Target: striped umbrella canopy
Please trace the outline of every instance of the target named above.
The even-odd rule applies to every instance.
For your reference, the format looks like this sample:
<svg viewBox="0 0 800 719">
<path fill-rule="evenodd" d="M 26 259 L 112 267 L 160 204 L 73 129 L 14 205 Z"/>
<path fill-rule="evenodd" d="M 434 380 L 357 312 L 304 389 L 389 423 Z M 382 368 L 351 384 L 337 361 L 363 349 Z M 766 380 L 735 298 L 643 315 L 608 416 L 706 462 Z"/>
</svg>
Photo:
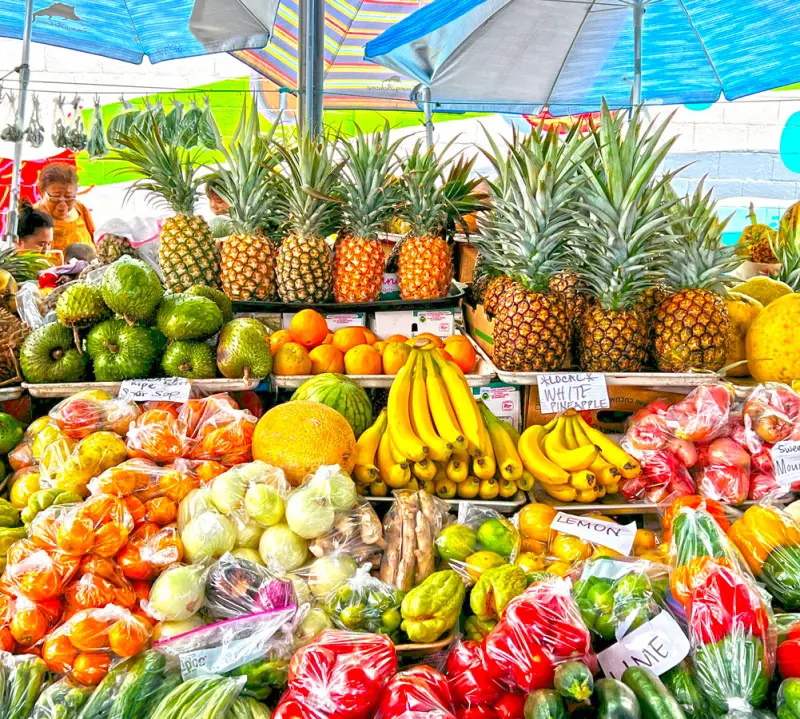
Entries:
<svg viewBox="0 0 800 719">
<path fill-rule="evenodd" d="M 325 22 L 325 49 L 324 104 L 326 109 L 356 109 L 417 110 L 410 97 L 417 81 L 363 59 L 365 44 L 390 27 L 426 4 L 426 0 L 327 0 Z M 299 58 L 298 49 L 299 9 L 297 0 L 282 0 L 278 11 L 271 42 L 262 49 L 243 50 L 233 54 L 277 86 L 294 90 L 298 87 Z"/>
</svg>

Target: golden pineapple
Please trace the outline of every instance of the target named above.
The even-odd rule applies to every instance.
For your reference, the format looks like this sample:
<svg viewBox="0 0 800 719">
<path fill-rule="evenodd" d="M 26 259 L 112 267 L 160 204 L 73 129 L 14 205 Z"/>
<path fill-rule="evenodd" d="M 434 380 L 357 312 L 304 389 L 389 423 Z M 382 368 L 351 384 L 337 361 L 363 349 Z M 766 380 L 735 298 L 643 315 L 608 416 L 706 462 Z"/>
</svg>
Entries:
<svg viewBox="0 0 800 719">
<path fill-rule="evenodd" d="M 495 315 L 498 307 L 500 298 L 505 291 L 516 284 L 514 280 L 507 276 L 501 275 L 491 279 L 488 283 L 483 298 L 483 302 L 484 310 L 490 318 Z"/>
<path fill-rule="evenodd" d="M 629 309 L 607 310 L 598 304 L 588 310 L 581 319 L 578 362 L 583 369 L 594 372 L 637 372 L 642 370 L 646 361 L 650 344 L 649 339 L 649 328 L 643 312 L 635 306 Z"/>
<path fill-rule="evenodd" d="M 390 127 L 387 122 L 382 130 L 367 136 L 358 129 L 354 138 L 341 143 L 341 151 L 346 161 L 341 180 L 345 200 L 342 209 L 344 228 L 335 247 L 333 288 L 336 301 L 344 303 L 372 302 L 378 299 L 382 286 L 385 262 L 382 248 L 378 239 L 378 233 L 393 216 L 397 205 L 399 185 L 394 177 L 397 161 L 396 151 L 400 141 L 389 142 Z"/>
<path fill-rule="evenodd" d="M 200 162 L 198 153 L 190 154 L 175 145 L 164 142 L 157 124 L 151 122 L 139 127 L 132 127 L 128 133 L 116 133 L 114 140 L 119 146 L 119 157 L 128 163 L 140 178 L 133 183 L 133 189 L 142 191 L 171 208 L 176 215 L 164 221 L 160 238 L 159 259 L 166 287 L 172 292 L 181 292 L 197 284 L 218 288 L 219 269 L 219 254 L 207 222 L 202 217 L 194 215 L 200 185 L 205 181 L 198 174 Z"/>
<path fill-rule="evenodd" d="M 275 294 L 275 259 L 276 251 L 273 241 L 262 234 L 254 233 L 250 234 L 235 234 L 228 237 L 222 245 L 221 254 L 221 280 L 223 291 L 232 300 L 250 300 L 267 301 L 273 299 Z"/>
<path fill-rule="evenodd" d="M 405 239 L 401 247 L 398 260 L 398 275 L 401 297 L 406 300 L 439 298 L 447 295 L 453 274 L 451 247 L 445 240 L 438 236 L 432 235 L 416 236 L 412 235 Z"/>
<path fill-rule="evenodd" d="M 743 254 L 752 262 L 773 264 L 778 262 L 771 247 L 779 234 L 767 225 L 758 223 L 753 202 L 751 202 L 748 215 L 751 224 L 745 227 L 738 241 L 738 245 L 741 249 Z"/>
</svg>

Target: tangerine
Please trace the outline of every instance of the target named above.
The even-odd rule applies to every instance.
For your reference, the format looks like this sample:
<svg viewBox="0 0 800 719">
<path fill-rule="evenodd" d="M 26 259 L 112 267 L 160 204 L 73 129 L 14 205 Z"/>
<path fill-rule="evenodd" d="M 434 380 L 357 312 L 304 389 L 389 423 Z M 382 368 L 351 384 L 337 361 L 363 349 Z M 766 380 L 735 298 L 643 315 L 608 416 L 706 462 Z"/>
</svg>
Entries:
<svg viewBox="0 0 800 719">
<path fill-rule="evenodd" d="M 42 649 L 42 658 L 49 669 L 55 673 L 65 673 L 72 668 L 77 652 L 67 636 L 63 634 L 50 636 L 45 639 Z"/>
<path fill-rule="evenodd" d="M 100 652 L 89 654 L 81 654 L 76 657 L 72 669 L 72 675 L 75 680 L 81 684 L 96 685 L 104 678 L 108 671 L 111 663 L 111 657 L 106 653 Z"/>
<path fill-rule="evenodd" d="M 57 530 L 56 541 L 59 549 L 68 554 L 81 555 L 88 553 L 94 545 L 95 537 L 91 520 L 74 516 L 64 518 Z"/>
<path fill-rule="evenodd" d="M 129 531 L 123 526 L 115 522 L 109 522 L 101 527 L 95 534 L 95 541 L 92 550 L 95 554 L 109 558 L 114 556 L 124 547 L 127 542 Z"/>
<path fill-rule="evenodd" d="M 312 363 L 311 374 L 315 375 L 325 373 L 344 373 L 344 357 L 341 351 L 335 346 L 323 344 L 313 349 L 309 354 Z"/>
<path fill-rule="evenodd" d="M 291 320 L 289 330 L 293 341 L 309 349 L 320 345 L 324 340 L 329 331 L 327 323 L 324 317 L 318 312 L 312 309 L 308 308 L 302 310 L 294 315 Z"/>
<path fill-rule="evenodd" d="M 26 647 L 35 644 L 44 637 L 50 627 L 46 617 L 34 603 L 26 608 L 18 609 L 12 618 L 9 627 L 12 635 L 19 644 Z"/>
<path fill-rule="evenodd" d="M 270 344 L 270 351 L 273 355 L 283 346 L 288 343 L 293 341 L 291 331 L 282 329 L 271 334 L 269 338 Z"/>
<path fill-rule="evenodd" d="M 445 344 L 445 349 L 441 352 L 446 352 L 465 374 L 472 372 L 477 361 L 477 354 L 468 339 L 464 338 L 463 340 L 455 341 L 450 341 Z"/>
<path fill-rule="evenodd" d="M 164 526 L 175 520 L 177 516 L 177 503 L 166 497 L 157 497 L 146 502 L 145 501 L 146 518 L 148 522 L 152 522 Z"/>
<path fill-rule="evenodd" d="M 345 370 L 347 374 L 354 375 L 378 375 L 382 373 L 382 359 L 380 353 L 367 344 L 355 346 L 345 354 L 344 360 Z"/>
<path fill-rule="evenodd" d="M 96 610 L 86 610 L 79 615 L 75 615 L 69 624 L 69 638 L 75 648 L 84 651 L 93 651 L 102 649 L 107 646 L 107 631 L 113 620 L 100 619 L 96 616 Z"/>
<path fill-rule="evenodd" d="M 291 342 L 282 346 L 275 354 L 273 358 L 273 372 L 277 375 L 307 375 L 311 373 L 312 366 L 312 362 L 306 349 L 298 343 Z"/>
<path fill-rule="evenodd" d="M 362 327 L 346 327 L 338 330 L 334 333 L 332 342 L 345 356 L 349 350 L 360 345 L 367 345 L 367 337 Z"/>
<path fill-rule="evenodd" d="M 386 338 L 386 342 L 399 342 L 403 343 L 408 341 L 410 339 L 406 336 L 401 334 L 393 334 Z"/>
<path fill-rule="evenodd" d="M 327 345 L 332 344 L 333 340 L 334 334 L 330 332 L 328 332 L 328 333 L 322 343 L 322 344 Z"/>
<path fill-rule="evenodd" d="M 408 344 L 396 342 L 388 342 L 382 356 L 382 361 L 383 373 L 387 375 L 396 375 L 405 364 L 411 352 L 411 348 Z"/>
<path fill-rule="evenodd" d="M 440 337 L 428 332 L 422 332 L 406 341 L 413 347 L 420 349 L 426 346 L 421 340 L 417 345 L 418 340 L 427 339 L 435 348 L 441 349 L 444 345 L 444 343 Z"/>
<path fill-rule="evenodd" d="M 378 340 L 377 336 L 370 330 L 365 328 L 361 328 L 365 336 L 368 345 L 373 346 Z"/>
<path fill-rule="evenodd" d="M 141 651 L 148 639 L 150 632 L 140 619 L 132 617 L 118 620 L 110 629 L 108 635 L 108 641 L 111 651 L 118 656 L 123 657 L 133 656 Z"/>
</svg>

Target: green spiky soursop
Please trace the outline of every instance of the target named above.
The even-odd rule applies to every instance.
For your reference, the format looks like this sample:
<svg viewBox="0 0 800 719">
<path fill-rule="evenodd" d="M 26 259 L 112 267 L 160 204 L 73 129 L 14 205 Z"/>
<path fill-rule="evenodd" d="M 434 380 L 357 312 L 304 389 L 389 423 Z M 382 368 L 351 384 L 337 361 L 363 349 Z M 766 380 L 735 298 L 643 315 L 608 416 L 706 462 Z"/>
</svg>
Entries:
<svg viewBox="0 0 800 719">
<path fill-rule="evenodd" d="M 162 367 L 167 376 L 180 377 L 191 379 L 204 379 L 216 377 L 216 365 L 213 350 L 206 344 L 202 342 L 186 341 L 176 341 L 169 346 L 164 355 L 162 362 Z"/>
<path fill-rule="evenodd" d="M 83 378 L 85 370 L 85 360 L 76 347 L 72 330 L 59 323 L 52 323 L 33 331 L 25 340 L 20 351 L 20 364 L 25 381 L 36 384 L 49 383 L 77 382 Z"/>
<path fill-rule="evenodd" d="M 56 302 L 56 312 L 58 319 L 63 325 L 73 328 L 83 328 L 88 327 L 102 320 L 108 313 L 108 308 L 105 303 L 100 288 L 81 282 L 74 282 L 67 286 Z"/>
<path fill-rule="evenodd" d="M 146 262 L 124 256 L 109 266 L 104 275 L 101 289 L 103 299 L 110 309 L 129 321 L 147 320 L 152 316 L 164 294 L 163 288 L 156 272 Z"/>
<path fill-rule="evenodd" d="M 226 324 L 221 331 L 217 347 L 217 363 L 221 373 L 228 378 L 264 378 L 271 372 L 272 364 L 268 334 L 264 325 L 256 319 L 238 318 Z"/>
<path fill-rule="evenodd" d="M 111 319 L 98 324 L 87 334 L 86 349 L 93 362 L 95 378 L 99 381 L 120 381 L 146 377 L 156 356 L 151 330 L 147 327 L 131 326 L 124 320 Z"/>
<path fill-rule="evenodd" d="M 194 296 L 188 296 L 184 294 L 174 294 L 165 296 L 158 309 L 156 316 L 156 322 L 158 329 L 171 341 L 194 340 L 202 340 L 213 336 L 222 327 L 223 321 L 222 313 L 216 303 L 204 297 Z"/>
<path fill-rule="evenodd" d="M 211 287 L 200 285 L 195 285 L 184 292 L 184 295 L 204 297 L 213 301 L 219 308 L 222 314 L 224 324 L 229 323 L 233 318 L 232 304 L 230 299 L 221 291 Z"/>
</svg>

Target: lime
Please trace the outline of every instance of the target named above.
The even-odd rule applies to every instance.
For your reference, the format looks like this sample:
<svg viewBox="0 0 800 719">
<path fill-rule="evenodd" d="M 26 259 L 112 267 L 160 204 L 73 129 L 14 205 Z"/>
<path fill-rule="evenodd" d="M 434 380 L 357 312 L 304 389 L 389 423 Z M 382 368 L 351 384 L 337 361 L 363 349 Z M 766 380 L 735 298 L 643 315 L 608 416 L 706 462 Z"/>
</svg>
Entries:
<svg viewBox="0 0 800 719">
<path fill-rule="evenodd" d="M 506 521 L 496 518 L 492 518 L 482 523 L 479 528 L 477 534 L 477 539 L 483 549 L 490 551 L 507 558 L 511 556 L 515 549 L 518 542 L 518 534 L 514 528 Z"/>
<path fill-rule="evenodd" d="M 466 525 L 454 524 L 442 529 L 435 542 L 436 549 L 441 559 L 445 561 L 465 561 L 475 550 L 477 539 L 475 532 Z"/>
</svg>

